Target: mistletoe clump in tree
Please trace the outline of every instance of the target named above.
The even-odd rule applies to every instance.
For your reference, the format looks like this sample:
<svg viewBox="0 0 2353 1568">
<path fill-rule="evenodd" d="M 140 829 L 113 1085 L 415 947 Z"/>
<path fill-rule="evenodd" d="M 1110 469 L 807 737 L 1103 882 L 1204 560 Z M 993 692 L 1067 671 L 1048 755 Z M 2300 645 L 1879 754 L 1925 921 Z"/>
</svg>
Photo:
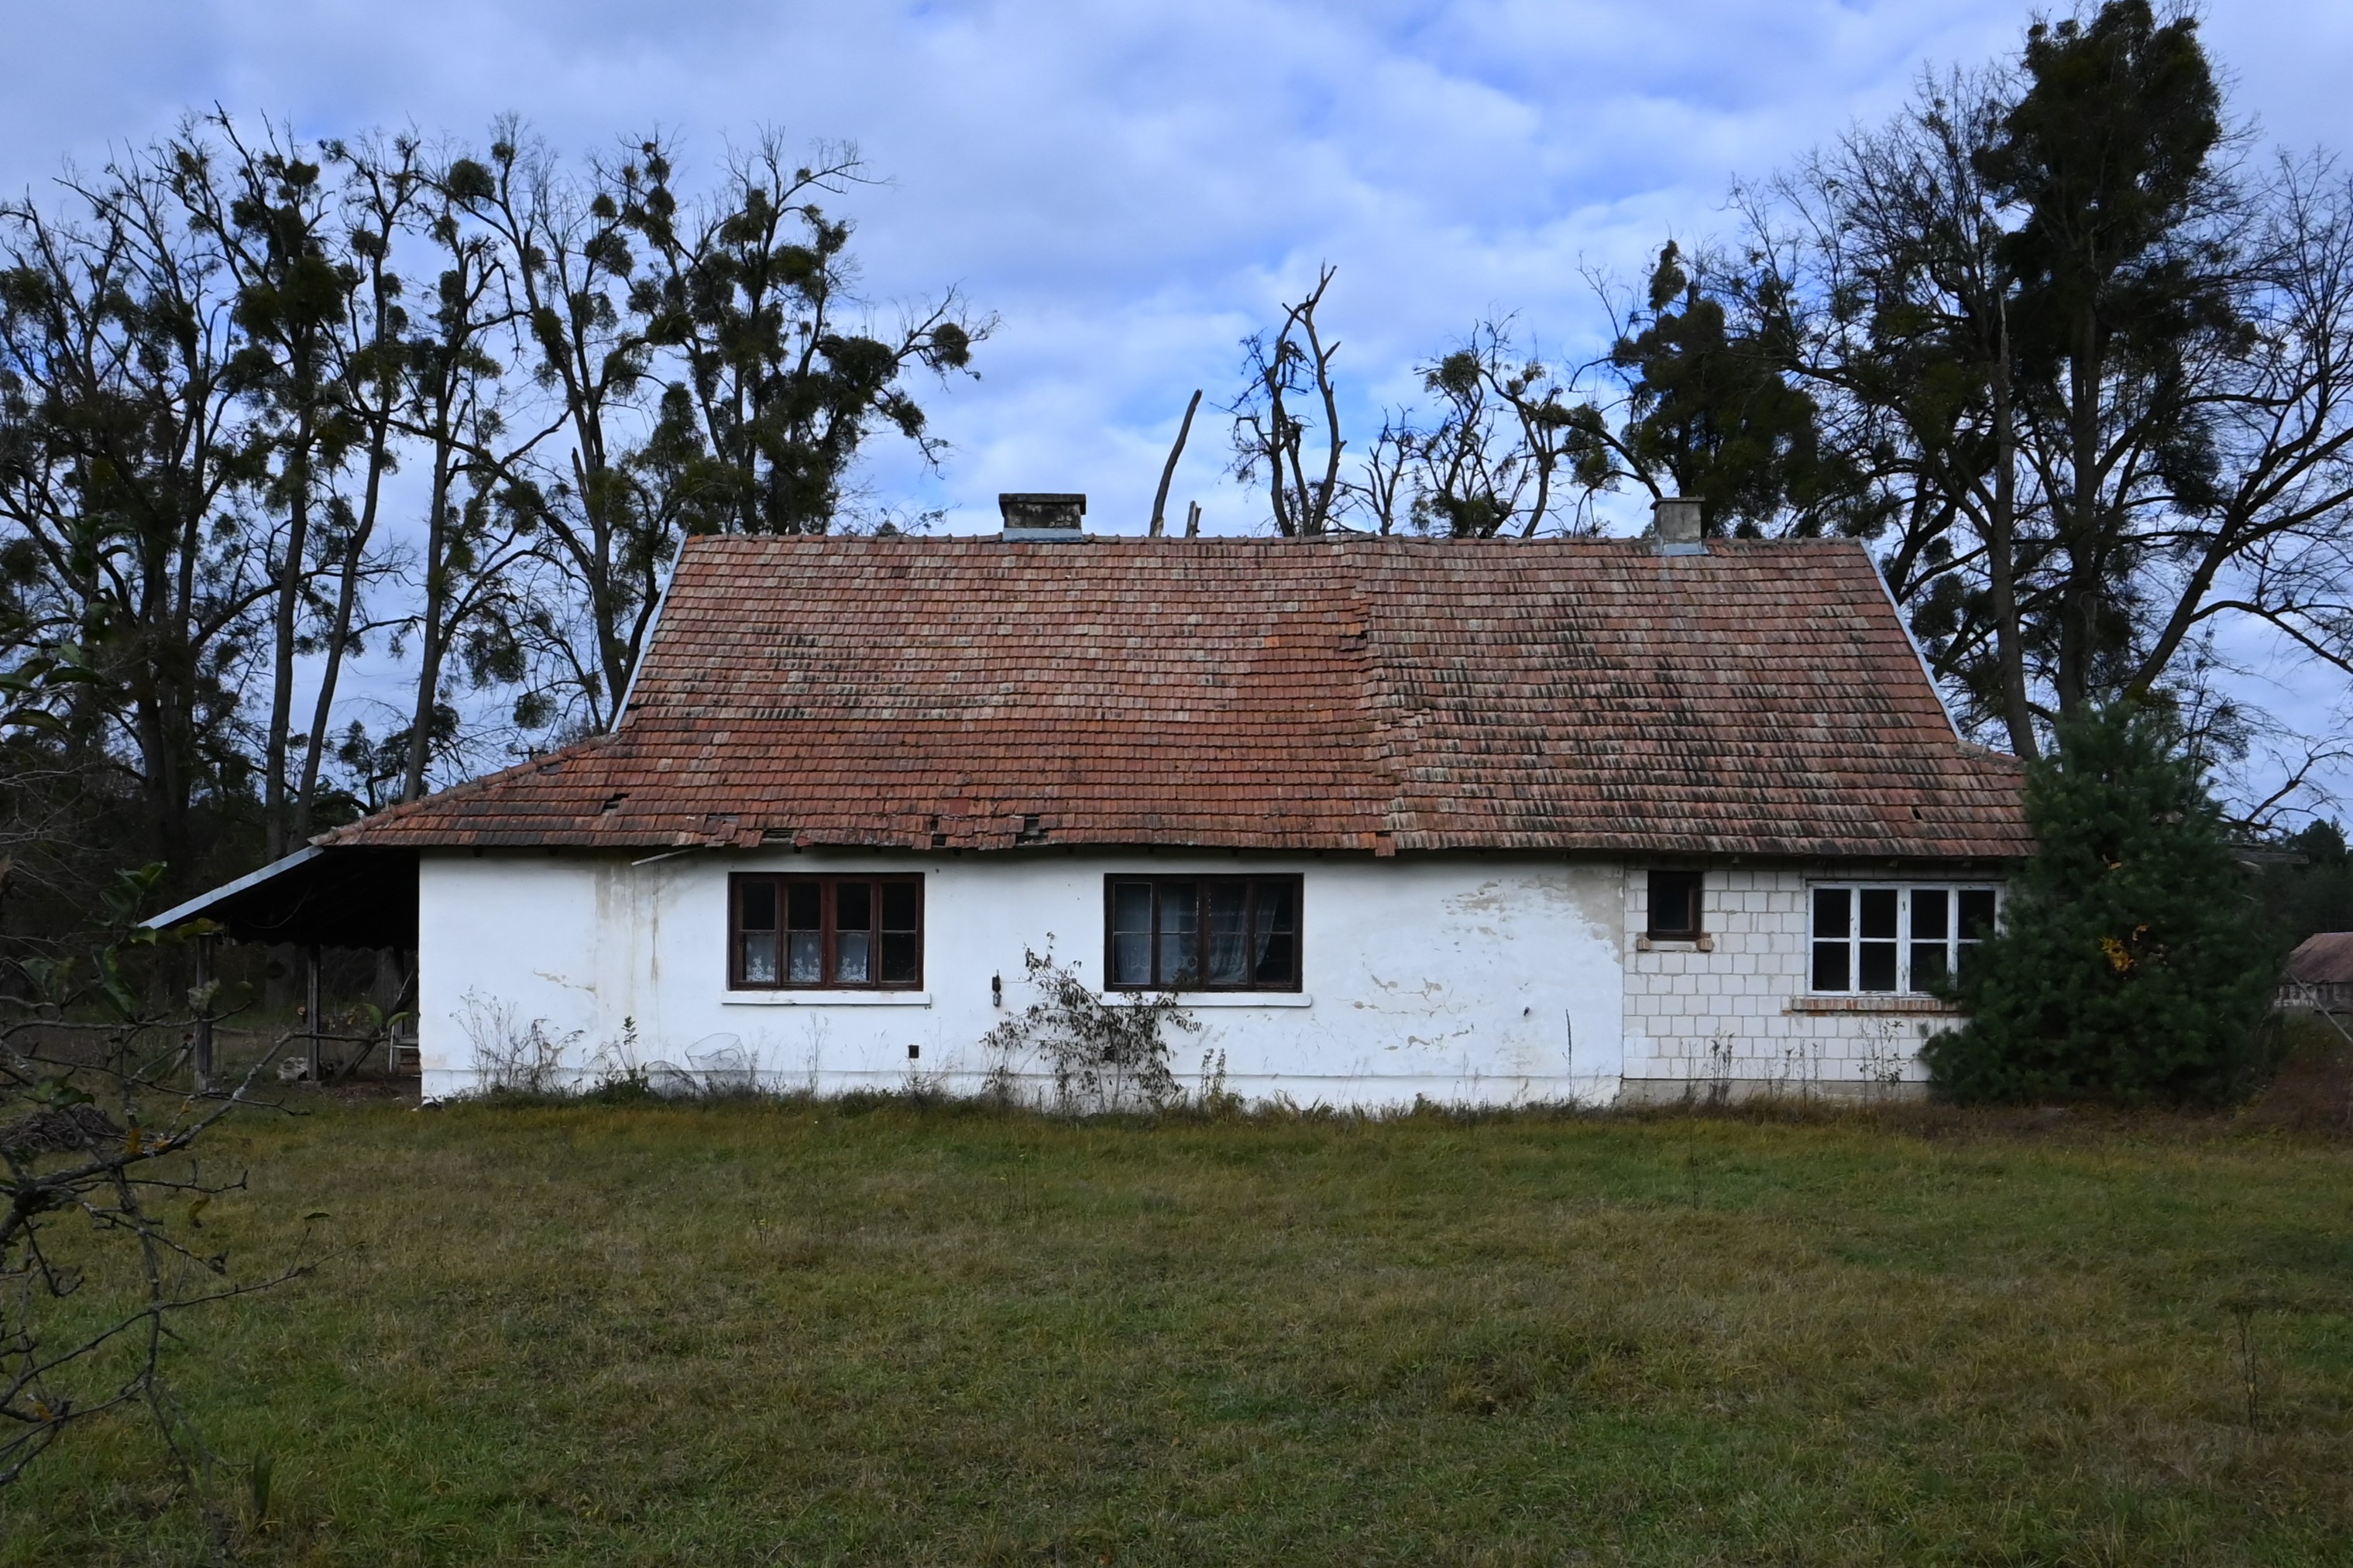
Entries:
<svg viewBox="0 0 2353 1568">
<path fill-rule="evenodd" d="M 2225 826 L 2174 716 L 2160 708 L 2122 701 L 2061 723 L 2053 754 L 2029 766 L 2025 805 L 2041 847 L 2015 881 L 2001 928 L 1958 982 L 1968 1024 L 1934 1038 L 1923 1053 L 1938 1085 L 1957 1099 L 1979 1102 L 2088 1098 L 2130 1103 L 2216 1101 L 2244 1087 L 2256 1062 L 2256 1041 L 2276 977 L 2278 954 L 2234 858 Z"/>
</svg>

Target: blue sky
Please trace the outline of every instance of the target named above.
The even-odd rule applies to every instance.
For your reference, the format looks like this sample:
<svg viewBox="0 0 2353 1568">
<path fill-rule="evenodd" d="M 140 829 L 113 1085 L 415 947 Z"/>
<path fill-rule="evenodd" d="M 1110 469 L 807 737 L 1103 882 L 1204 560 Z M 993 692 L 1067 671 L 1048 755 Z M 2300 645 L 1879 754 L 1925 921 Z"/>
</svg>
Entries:
<svg viewBox="0 0 2353 1568">
<path fill-rule="evenodd" d="M 1726 186 L 1897 106 L 1924 64 L 1981 60 L 2016 47 L 2031 11 L 2008 0 L 1733 4 L 1714 0 L 1360 0 L 1356 5 L 1199 0 L 1179 6 L 1064 3 L 853 4 L 469 0 L 116 3 L 0 0 L 10 8 L 11 91 L 0 100 L 0 189 L 37 187 L 64 163 L 163 132 L 191 105 L 281 115 L 310 137 L 406 125 L 477 136 L 496 113 L 519 111 L 557 149 L 585 153 L 651 126 L 678 136 L 691 169 L 768 126 L 792 138 L 854 140 L 887 184 L 853 198 L 865 289 L 880 310 L 953 282 L 1002 324 L 976 361 L 984 375 L 926 399 L 955 454 L 936 478 L 881 447 L 869 478 L 881 494 L 946 510 L 949 529 L 994 527 L 998 489 L 1085 489 L 1094 529 L 1139 531 L 1187 394 L 1231 396 L 1239 340 L 1328 260 L 1341 268 L 1328 305 L 1354 431 L 1367 437 L 1381 405 L 1411 399 L 1414 365 L 1488 314 L 1514 312 L 1545 347 L 1585 358 L 1601 324 L 1584 271 L 1633 275 L 1662 239 L 1723 233 Z M 2346 145 L 2343 81 L 2353 63 L 2353 5 L 2317 0 L 2235 0 L 2209 6 L 2205 35 L 2266 141 Z M 1215 528 L 1252 524 L 1259 502 L 1223 477 L 1224 421 L 1205 406 L 1171 504 L 1198 498 Z M 2274 660 L 2300 704 L 2336 705 L 2342 689 Z"/>
</svg>

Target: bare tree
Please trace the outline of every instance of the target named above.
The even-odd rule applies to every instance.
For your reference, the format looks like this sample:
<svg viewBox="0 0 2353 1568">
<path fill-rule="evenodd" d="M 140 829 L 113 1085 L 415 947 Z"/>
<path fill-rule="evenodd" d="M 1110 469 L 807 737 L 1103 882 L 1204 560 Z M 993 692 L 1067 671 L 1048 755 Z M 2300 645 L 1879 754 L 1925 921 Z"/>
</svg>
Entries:
<svg viewBox="0 0 2353 1568">
<path fill-rule="evenodd" d="M 1342 499 L 1340 473 L 1344 447 L 1331 367 L 1340 344 L 1324 342 L 1315 317 L 1337 269 L 1328 265 L 1321 268 L 1315 287 L 1301 301 L 1284 306 L 1284 321 L 1271 341 L 1258 332 L 1244 340 L 1245 387 L 1231 410 L 1236 476 L 1245 484 L 1261 480 L 1267 485 L 1273 525 L 1280 535 L 1314 538 L 1328 531 Z M 1321 405 L 1324 450 L 1321 474 L 1311 479 L 1303 451 L 1313 425 L 1296 411 L 1297 404 L 1311 397 Z"/>
<path fill-rule="evenodd" d="M 665 384 L 654 427 L 631 470 L 674 495 L 681 525 L 689 532 L 823 533 L 842 521 L 846 484 L 867 437 L 884 428 L 911 442 L 923 463 L 935 467 L 946 449 L 908 385 L 910 372 L 969 373 L 972 347 L 993 331 L 994 321 L 974 317 L 955 289 L 904 310 L 895 330 L 881 329 L 855 291 L 849 220 L 827 211 L 822 202 L 869 182 L 863 163 L 850 145 L 820 145 L 806 162 L 795 162 L 773 132 L 729 161 L 721 188 L 704 204 L 681 203 L 666 152 L 649 142 L 638 161 L 610 175 L 610 195 L 649 254 L 628 300 L 672 375 Z"/>
<path fill-rule="evenodd" d="M 525 674 L 522 629 L 531 619 L 526 575 L 548 510 L 543 494 L 525 470 L 537 448 L 572 416 L 560 404 L 541 422 L 512 429 L 508 417 L 512 396 L 502 356 L 521 353 L 520 328 L 525 313 L 514 281 L 519 266 L 494 231 L 470 219 L 468 208 L 495 189 L 488 170 L 462 157 L 427 177 L 418 226 L 438 262 L 431 303 L 419 330 L 401 343 L 402 432 L 424 447 L 428 467 L 419 602 L 414 607 L 418 664 L 407 728 L 398 739 L 404 754 L 399 799 L 413 800 L 424 794 L 436 737 L 444 733 L 443 689 L 453 650 L 459 653 L 475 687 L 522 681 Z"/>
<path fill-rule="evenodd" d="M 303 638 L 306 601 L 317 565 L 312 557 L 325 488 L 358 432 L 340 403 L 334 383 L 338 335 L 355 279 L 338 252 L 336 192 L 322 180 L 322 154 L 265 121 L 261 139 L 249 144 L 227 115 L 218 110 L 186 126 L 161 153 L 167 178 L 194 230 L 206 237 L 234 290 L 234 320 L 239 335 L 231 365 L 237 389 L 254 408 L 268 470 L 257 490 L 278 527 L 271 554 L 271 664 L 262 761 L 264 851 L 273 859 L 286 852 L 299 815 L 289 791 L 296 661 Z M 226 159 L 207 142 L 210 134 L 222 139 Z"/>
<path fill-rule="evenodd" d="M 1196 388 L 1189 399 L 1177 434 L 1165 465 L 1156 492 L 1147 531 L 1149 536 L 1161 537 L 1166 531 L 1166 507 L 1173 479 L 1188 437 L 1191 426 L 1202 396 L 1202 390 Z"/>
<path fill-rule="evenodd" d="M 236 369 L 235 289 L 211 246 L 192 231 L 162 153 L 121 158 L 94 177 L 59 182 L 75 216 L 57 219 L 29 201 L 0 205 L 0 532 L 24 584 L 16 635 L 31 646 L 75 640 L 98 678 L 68 706 L 64 762 L 101 789 L 125 779 L 136 800 L 146 858 L 164 861 L 170 888 L 200 886 L 196 804 L 244 768 L 238 703 L 256 609 L 273 595 L 272 568 L 243 507 L 264 475 Z"/>
<path fill-rule="evenodd" d="M 1817 397 L 1827 440 L 1866 473 L 1883 570 L 1944 679 L 2020 753 L 2034 755 L 2049 717 L 2093 698 L 2167 690 L 2191 707 L 2233 628 L 2267 628 L 2310 658 L 2353 673 L 2353 414 L 2347 398 L 2353 348 L 2353 184 L 2328 157 L 2281 158 L 2258 174 L 2217 162 L 2186 183 L 2079 310 L 2035 302 L 2049 272 L 2021 272 L 2018 238 L 2053 201 L 1988 175 L 2028 87 L 2019 75 L 1958 73 L 1925 81 L 1915 105 L 1883 129 L 1858 133 L 1744 199 L 1750 232 L 1748 303 L 1778 310 L 1790 374 Z"/>
<path fill-rule="evenodd" d="M 575 638 L 546 606 L 533 624 L 542 653 L 560 663 L 572 699 L 571 727 L 591 731 L 609 725 L 650 627 L 662 575 L 678 542 L 669 517 L 651 514 L 625 462 L 629 427 L 652 370 L 654 347 L 628 307 L 628 289 L 638 263 L 620 199 L 643 180 L 642 165 L 631 163 L 579 181 L 511 117 L 495 126 L 488 163 L 461 159 L 451 163 L 448 184 L 467 212 L 493 232 L 514 264 L 510 273 L 532 345 L 534 372 L 557 398 L 569 444 L 548 499 L 541 555 L 577 595 L 582 622 Z"/>
<path fill-rule="evenodd" d="M 404 279 L 393 268 L 396 248 L 406 235 L 425 184 L 417 138 L 406 135 L 325 144 L 322 152 L 348 176 L 340 194 L 344 260 L 354 279 L 346 293 L 346 320 L 332 340 L 334 385 L 343 416 L 353 427 L 358 467 L 356 508 L 341 490 L 332 499 L 326 574 L 333 582 L 333 597 L 321 607 L 322 670 L 307 733 L 294 816 L 294 837 L 307 839 L 312 827 L 344 662 L 358 652 L 364 631 L 361 594 L 364 585 L 387 571 L 372 549 L 381 518 L 385 480 L 398 467 L 397 424 L 402 391 L 402 335 L 407 324 Z"/>
<path fill-rule="evenodd" d="M 245 1181 L 209 1167 L 201 1157 L 209 1135 L 231 1114 L 261 1103 L 258 1093 L 283 1037 L 225 1087 L 188 1089 L 192 1046 L 227 1013 L 219 988 L 206 984 L 162 1010 L 142 1005 L 127 972 L 133 957 L 194 935 L 131 934 L 123 928 L 155 884 L 160 867 L 121 876 L 109 897 L 119 931 L 82 965 L 13 962 L 0 971 L 0 1169 L 8 1204 L 0 1216 L 0 1487 L 9 1483 L 75 1426 L 125 1408 L 142 1409 L 200 1497 L 214 1460 L 173 1395 L 164 1363 L 167 1345 L 186 1345 L 182 1322 L 198 1309 L 282 1285 L 311 1271 L 307 1237 L 293 1259 L 243 1272 L 202 1236 L 205 1205 Z M 225 1521 L 210 1509 L 217 1538 Z"/>
<path fill-rule="evenodd" d="M 1419 531 L 1462 539 L 1535 536 L 1554 512 L 1556 487 L 1572 476 L 1581 447 L 1576 408 L 1563 401 L 1569 389 L 1539 358 L 1519 356 L 1507 322 L 1482 321 L 1461 345 L 1421 368 L 1423 388 L 1436 399 L 1436 421 L 1420 426 L 1408 410 L 1390 416 L 1361 465 L 1362 478 L 1351 489 L 1351 505 L 1388 534 L 1402 521 Z"/>
</svg>

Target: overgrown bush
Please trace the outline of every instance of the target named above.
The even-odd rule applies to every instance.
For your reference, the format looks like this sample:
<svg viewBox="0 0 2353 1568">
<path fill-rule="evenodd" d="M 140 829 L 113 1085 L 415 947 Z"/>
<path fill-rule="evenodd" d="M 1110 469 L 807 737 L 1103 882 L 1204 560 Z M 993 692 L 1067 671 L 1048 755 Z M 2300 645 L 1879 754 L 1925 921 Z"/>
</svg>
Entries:
<svg viewBox="0 0 2353 1568">
<path fill-rule="evenodd" d="M 2000 929 L 1959 976 L 1957 994 L 1969 1021 L 1932 1039 L 1922 1053 L 1941 1089 L 1964 1102 L 2097 1099 L 2126 1103 L 2219 1101 L 2251 1088 L 2280 956 L 2236 859 L 2224 824 L 2174 718 L 2153 706 L 2120 703 L 2060 725 L 2052 754 L 2029 768 L 2025 808 L 2040 847 L 2012 885 Z"/>
<path fill-rule="evenodd" d="M 547 1096 L 567 1087 L 564 1061 L 566 1049 L 580 1038 L 582 1030 L 560 1036 L 550 1035 L 545 1018 L 521 1019 L 512 1003 L 470 990 L 460 998 L 462 1012 L 458 1021 L 472 1045 L 478 1087 L 484 1093 L 527 1097 Z"/>
<path fill-rule="evenodd" d="M 1025 967 L 1038 999 L 997 1025 L 982 1041 L 992 1059 L 991 1091 L 999 1098 L 1012 1099 L 1023 1068 L 1040 1061 L 1050 1077 L 1055 1107 L 1066 1110 L 1166 1110 L 1182 1101 L 1184 1091 L 1171 1067 L 1166 1029 L 1196 1030 L 1198 1022 L 1168 994 L 1140 994 L 1118 1004 L 1103 999 L 1082 979 L 1045 954 L 1025 949 Z"/>
</svg>

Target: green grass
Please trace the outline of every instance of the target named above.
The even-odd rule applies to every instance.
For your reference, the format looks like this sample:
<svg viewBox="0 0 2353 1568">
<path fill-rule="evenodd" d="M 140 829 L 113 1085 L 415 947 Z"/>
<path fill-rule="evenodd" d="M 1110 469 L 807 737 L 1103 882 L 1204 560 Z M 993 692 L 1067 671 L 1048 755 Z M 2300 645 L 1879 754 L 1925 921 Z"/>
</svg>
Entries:
<svg viewBox="0 0 2353 1568">
<path fill-rule="evenodd" d="M 216 1156 L 249 1163 L 252 1191 L 210 1206 L 204 1233 L 256 1262 L 283 1256 L 314 1207 L 335 1252 L 311 1280 L 207 1315 L 175 1373 L 196 1423 L 229 1460 L 271 1458 L 269 1517 L 257 1521 L 240 1470 L 218 1484 L 257 1562 L 942 1563 L 2345 1563 L 2353 1549 L 2353 1149 L 2204 1123 L 2114 1122 L 2075 1131 L 1975 1120 L 1442 1119 L 1092 1125 L 966 1110 L 797 1104 L 405 1110 L 379 1100 L 235 1124 Z M 131 1422 L 78 1432 L 5 1501 L 4 1563 L 186 1562 L 202 1531 L 150 1433 Z M 2253 1304 L 2261 1418 L 2249 1426 L 2234 1304 Z"/>
</svg>

